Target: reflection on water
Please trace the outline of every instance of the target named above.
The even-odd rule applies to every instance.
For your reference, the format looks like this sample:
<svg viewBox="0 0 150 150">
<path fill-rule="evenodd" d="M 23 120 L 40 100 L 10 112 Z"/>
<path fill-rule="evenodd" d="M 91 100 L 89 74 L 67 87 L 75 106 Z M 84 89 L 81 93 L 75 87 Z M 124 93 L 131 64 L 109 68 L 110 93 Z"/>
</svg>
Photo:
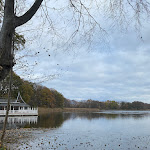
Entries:
<svg viewBox="0 0 150 150">
<path fill-rule="evenodd" d="M 13 117 L 8 117 L 8 121 L 7 126 L 8 129 L 14 128 L 18 128 L 25 127 L 25 126 L 27 123 L 30 124 L 36 124 L 38 120 L 38 116 L 17 116 Z M 5 118 L 6 117 L 0 117 L 0 129 L 2 129 Z"/>
<path fill-rule="evenodd" d="M 76 114 L 76 117 L 78 117 L 91 120 L 94 119 L 98 119 L 102 118 L 107 119 L 119 119 L 117 118 L 124 119 L 130 118 L 135 119 L 141 119 L 146 117 L 150 117 L 150 113 L 149 112 L 145 113 L 138 113 L 138 114 L 131 112 L 133 113 L 114 113 L 108 112 L 110 113 L 106 112 L 101 112 L 99 113 L 86 113 L 88 114 L 82 113 Z"/>
<path fill-rule="evenodd" d="M 107 120 L 114 120 L 115 122 L 115 119 L 124 120 L 124 119 L 137 120 L 141 119 L 150 118 L 150 112 L 148 111 L 103 111 L 105 112 L 89 113 L 61 113 L 63 112 L 55 113 L 44 114 L 37 116 L 25 116 L 9 117 L 8 120 L 8 124 L 7 128 L 47 128 L 56 128 L 61 127 L 63 123 L 67 120 L 72 120 L 80 118 L 82 120 L 98 120 L 102 119 Z M 0 117 L 0 129 L 2 129 L 2 126 L 4 121 L 4 117 Z"/>
<path fill-rule="evenodd" d="M 26 127 L 31 128 L 29 127 L 38 128 L 56 128 L 61 126 L 65 119 L 64 118 L 63 113 L 52 113 L 48 114 L 40 115 L 38 117 L 38 122 L 35 124 L 26 124 L 25 128 Z"/>
</svg>

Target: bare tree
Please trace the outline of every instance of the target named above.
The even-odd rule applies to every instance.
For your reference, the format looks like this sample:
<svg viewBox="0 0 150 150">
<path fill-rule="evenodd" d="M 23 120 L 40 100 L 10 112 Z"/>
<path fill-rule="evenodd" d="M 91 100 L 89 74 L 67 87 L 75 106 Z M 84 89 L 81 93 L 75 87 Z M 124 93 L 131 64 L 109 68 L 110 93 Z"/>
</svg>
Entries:
<svg viewBox="0 0 150 150">
<path fill-rule="evenodd" d="M 23 15 L 19 17 L 18 18 L 15 14 L 14 7 L 15 2 L 14 0 L 10 1 L 9 0 L 5 0 L 4 13 L 3 22 L 0 34 L 0 81 L 5 78 L 8 74 L 11 68 L 11 63 L 13 67 L 14 65 L 13 59 L 13 54 L 11 54 L 12 41 L 13 35 L 15 31 L 15 28 L 24 24 L 30 20 L 34 15 L 40 6 L 43 0 L 36 0 L 35 2 L 29 10 Z"/>
<path fill-rule="evenodd" d="M 13 59 L 14 53 L 14 42 L 15 28 L 25 23 L 32 18 L 32 17 L 36 12 L 41 4 L 42 0 L 36 0 L 32 7 L 23 15 L 21 17 L 17 17 L 15 14 L 14 7 L 14 0 L 13 1 L 5 0 L 4 13 L 3 23 L 2 26 L 0 34 L 0 81 L 6 77 L 11 70 L 10 77 L 9 87 L 8 98 L 7 109 L 5 117 L 5 121 L 3 126 L 3 130 L 1 138 L 2 145 L 5 134 L 7 122 L 9 112 L 11 95 L 12 76 L 12 69 L 14 65 L 14 61 L 13 63 L 14 57 Z"/>
</svg>

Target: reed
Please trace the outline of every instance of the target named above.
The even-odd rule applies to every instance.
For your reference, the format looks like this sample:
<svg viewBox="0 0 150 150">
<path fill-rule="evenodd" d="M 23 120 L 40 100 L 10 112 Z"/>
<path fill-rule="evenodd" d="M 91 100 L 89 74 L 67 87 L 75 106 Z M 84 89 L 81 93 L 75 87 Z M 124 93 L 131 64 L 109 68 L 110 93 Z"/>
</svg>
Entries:
<svg viewBox="0 0 150 150">
<path fill-rule="evenodd" d="M 42 114 L 54 112 L 96 112 L 101 111 L 97 108 L 49 108 L 39 107 L 38 110 L 39 114 Z"/>
</svg>

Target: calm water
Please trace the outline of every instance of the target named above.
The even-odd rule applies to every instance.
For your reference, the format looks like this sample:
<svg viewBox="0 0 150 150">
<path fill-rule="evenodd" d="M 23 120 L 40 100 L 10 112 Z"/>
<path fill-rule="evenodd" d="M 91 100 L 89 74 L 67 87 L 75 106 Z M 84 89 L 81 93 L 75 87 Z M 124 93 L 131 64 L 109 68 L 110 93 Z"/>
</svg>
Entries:
<svg viewBox="0 0 150 150">
<path fill-rule="evenodd" d="M 41 115 L 37 118 L 31 119 L 27 118 L 23 121 L 17 122 L 13 123 L 12 119 L 10 119 L 9 127 L 19 127 L 30 128 L 28 127 L 38 128 L 39 130 L 33 131 L 34 138 L 22 144 L 18 149 L 34 149 L 39 150 L 43 149 L 43 150 L 47 149 L 66 150 L 107 150 L 118 150 L 122 149 L 126 150 L 130 149 L 131 150 L 138 149 L 142 150 L 145 149 L 150 150 L 150 111 L 106 111 L 108 112 L 86 113 L 53 113 L 45 115 Z"/>
</svg>

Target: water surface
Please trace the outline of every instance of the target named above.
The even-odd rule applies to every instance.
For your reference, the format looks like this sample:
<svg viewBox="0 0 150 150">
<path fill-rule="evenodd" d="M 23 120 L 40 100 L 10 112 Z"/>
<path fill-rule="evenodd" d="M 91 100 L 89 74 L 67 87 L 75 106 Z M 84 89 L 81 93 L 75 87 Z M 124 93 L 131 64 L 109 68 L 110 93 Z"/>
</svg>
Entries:
<svg viewBox="0 0 150 150">
<path fill-rule="evenodd" d="M 38 129 L 33 131 L 34 138 L 30 139 L 29 141 L 23 142 L 21 146 L 17 149 L 34 149 L 39 150 L 44 149 L 71 150 L 75 149 L 76 150 L 118 150 L 122 149 L 125 150 L 131 149 L 130 150 L 138 149 L 143 150 L 145 149 L 150 150 L 150 111 L 105 111 L 107 112 L 85 113 L 52 113 L 44 115 L 40 115 L 35 122 L 24 122 L 22 127 L 27 128 L 36 128 Z"/>
</svg>

